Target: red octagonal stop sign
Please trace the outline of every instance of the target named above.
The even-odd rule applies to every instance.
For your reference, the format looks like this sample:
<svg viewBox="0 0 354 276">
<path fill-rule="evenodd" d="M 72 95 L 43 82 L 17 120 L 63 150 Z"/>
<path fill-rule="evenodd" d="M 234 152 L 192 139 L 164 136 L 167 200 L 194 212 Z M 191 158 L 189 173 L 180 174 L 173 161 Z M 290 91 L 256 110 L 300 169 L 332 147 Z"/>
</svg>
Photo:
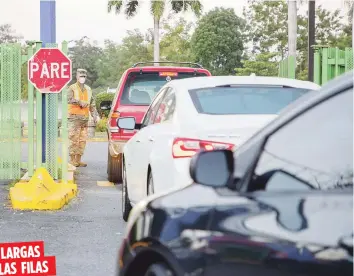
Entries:
<svg viewBox="0 0 354 276">
<path fill-rule="evenodd" d="M 28 78 L 33 85 L 42 93 L 60 93 L 63 88 L 71 81 L 72 69 L 72 65 L 71 61 L 60 49 L 56 48 L 41 48 L 38 52 L 34 54 L 32 58 L 28 62 Z"/>
</svg>

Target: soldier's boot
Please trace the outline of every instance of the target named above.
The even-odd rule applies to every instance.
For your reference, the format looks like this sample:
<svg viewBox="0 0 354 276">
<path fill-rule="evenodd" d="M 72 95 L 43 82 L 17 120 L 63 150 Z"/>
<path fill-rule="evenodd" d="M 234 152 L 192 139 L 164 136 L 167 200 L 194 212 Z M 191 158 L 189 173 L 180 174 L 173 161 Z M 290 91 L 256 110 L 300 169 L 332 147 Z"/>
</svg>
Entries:
<svg viewBox="0 0 354 276">
<path fill-rule="evenodd" d="M 79 165 L 77 166 L 82 167 L 87 167 L 87 164 L 82 162 L 81 159 L 81 155 L 77 155 L 77 162 Z"/>
<path fill-rule="evenodd" d="M 79 165 L 79 163 L 78 163 L 76 155 L 70 155 L 70 164 L 76 167 L 80 166 Z"/>
</svg>

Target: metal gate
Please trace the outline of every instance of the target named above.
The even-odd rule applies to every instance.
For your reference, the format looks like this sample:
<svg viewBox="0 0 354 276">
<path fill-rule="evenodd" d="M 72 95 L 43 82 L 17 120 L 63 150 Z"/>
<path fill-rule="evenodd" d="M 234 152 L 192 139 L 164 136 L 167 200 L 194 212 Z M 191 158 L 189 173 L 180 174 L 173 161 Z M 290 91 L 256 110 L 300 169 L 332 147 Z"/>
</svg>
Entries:
<svg viewBox="0 0 354 276">
<path fill-rule="evenodd" d="M 322 47 L 318 47 L 315 49 L 314 60 L 314 82 L 320 85 L 322 85 L 346 72 L 353 70 L 353 48 L 345 48 L 345 51 L 338 48 Z"/>
<path fill-rule="evenodd" d="M 21 66 L 22 62 L 21 49 L 21 44 L 1 44 L 0 47 L 0 180 L 20 179 L 21 171 Z"/>
</svg>

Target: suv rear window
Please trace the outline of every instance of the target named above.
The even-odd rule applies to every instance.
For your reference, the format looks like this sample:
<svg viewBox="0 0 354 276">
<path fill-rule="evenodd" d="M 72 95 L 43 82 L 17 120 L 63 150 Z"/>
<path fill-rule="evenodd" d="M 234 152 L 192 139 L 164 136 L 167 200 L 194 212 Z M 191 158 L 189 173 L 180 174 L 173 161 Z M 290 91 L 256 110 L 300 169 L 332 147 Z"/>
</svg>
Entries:
<svg viewBox="0 0 354 276">
<path fill-rule="evenodd" d="M 225 114 L 278 114 L 281 110 L 310 90 L 307 89 L 293 88 L 278 86 L 229 86 L 227 87 L 215 87 L 191 90 L 189 92 L 196 109 L 199 113 L 220 115 Z"/>
<path fill-rule="evenodd" d="M 144 73 L 140 74 L 140 72 L 134 72 L 129 74 L 120 102 L 120 104 L 125 105 L 149 105 L 155 96 L 159 91 L 163 85 L 165 85 L 167 81 L 175 79 L 180 79 L 199 76 L 208 76 L 205 74 L 196 72 L 196 76 L 194 72 L 180 72 L 176 73 L 168 72 L 176 75 L 172 76 L 166 76 L 169 75 L 161 72 Z"/>
</svg>

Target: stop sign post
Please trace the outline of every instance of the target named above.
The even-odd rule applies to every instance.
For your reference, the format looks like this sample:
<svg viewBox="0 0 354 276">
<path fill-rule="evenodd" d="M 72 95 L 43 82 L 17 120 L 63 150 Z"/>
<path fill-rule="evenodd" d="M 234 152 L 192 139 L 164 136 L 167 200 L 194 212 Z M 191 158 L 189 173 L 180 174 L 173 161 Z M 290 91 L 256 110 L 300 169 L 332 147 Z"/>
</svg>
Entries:
<svg viewBox="0 0 354 276">
<path fill-rule="evenodd" d="M 38 90 L 42 93 L 60 93 L 63 88 L 71 81 L 72 65 L 71 61 L 60 49 L 56 48 L 41 48 L 33 56 L 28 62 L 28 79 L 34 86 Z"/>
<path fill-rule="evenodd" d="M 36 88 L 39 93 L 42 93 L 43 98 L 37 95 L 36 99 L 36 114 L 37 122 L 36 126 L 37 130 L 36 135 L 37 139 L 37 153 L 36 157 L 37 169 L 45 162 L 47 166 L 50 174 L 56 175 L 56 167 L 55 163 L 57 159 L 55 151 L 56 149 L 56 142 L 51 140 L 58 138 L 54 135 L 47 134 L 46 126 L 56 126 L 57 124 L 53 120 L 59 119 L 55 116 L 46 116 L 46 113 L 58 109 L 57 102 L 53 98 L 65 88 L 72 78 L 72 62 L 59 48 L 38 48 L 38 50 L 28 61 L 27 71 L 28 75 L 28 81 Z M 66 96 L 64 92 L 62 101 L 63 109 L 63 116 L 66 116 L 67 109 Z M 63 163 L 66 162 L 66 156 L 65 141 L 63 141 Z M 62 177 L 65 182 L 66 174 L 67 165 L 63 164 L 63 168 Z M 66 118 L 62 117 L 62 125 L 66 126 Z M 45 155 L 47 151 L 51 154 L 46 161 Z M 63 137 L 67 137 L 67 130 L 63 130 Z M 32 95 L 30 104 L 34 104 Z M 51 127 L 50 131 L 58 131 Z M 63 42 L 63 49 L 67 47 Z M 33 114 L 28 116 L 33 118 Z M 47 143 L 48 149 L 46 148 Z"/>
</svg>

